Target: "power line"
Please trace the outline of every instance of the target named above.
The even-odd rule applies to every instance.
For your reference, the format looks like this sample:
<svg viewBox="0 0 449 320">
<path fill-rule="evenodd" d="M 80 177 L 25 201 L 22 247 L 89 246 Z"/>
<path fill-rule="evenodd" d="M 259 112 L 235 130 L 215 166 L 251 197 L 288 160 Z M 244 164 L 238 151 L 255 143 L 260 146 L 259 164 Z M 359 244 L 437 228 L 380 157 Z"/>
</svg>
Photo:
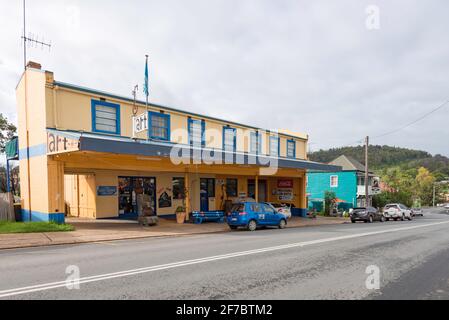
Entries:
<svg viewBox="0 0 449 320">
<path fill-rule="evenodd" d="M 415 120 L 403 126 L 396 129 L 377 136 L 372 137 L 372 139 L 375 139 L 387 136 L 393 134 L 402 130 L 413 125 L 422 120 L 441 109 L 446 106 L 449 102 L 449 100 L 447 100 L 447 101 L 440 105 L 434 109 Z"/>
<path fill-rule="evenodd" d="M 413 125 L 426 118 L 432 114 L 438 111 L 444 107 L 449 104 L 449 99 L 442 104 L 430 111 L 413 121 L 404 125 L 404 126 L 398 128 L 380 135 L 370 137 L 370 139 L 376 139 L 384 137 L 393 134 Z M 351 142 L 344 144 L 337 146 L 331 148 L 335 149 L 340 148 L 349 147 L 355 144 L 359 144 L 357 145 L 363 144 L 365 139 L 361 137 L 361 139 Z M 309 143 L 309 145 L 315 145 L 318 143 Z"/>
</svg>

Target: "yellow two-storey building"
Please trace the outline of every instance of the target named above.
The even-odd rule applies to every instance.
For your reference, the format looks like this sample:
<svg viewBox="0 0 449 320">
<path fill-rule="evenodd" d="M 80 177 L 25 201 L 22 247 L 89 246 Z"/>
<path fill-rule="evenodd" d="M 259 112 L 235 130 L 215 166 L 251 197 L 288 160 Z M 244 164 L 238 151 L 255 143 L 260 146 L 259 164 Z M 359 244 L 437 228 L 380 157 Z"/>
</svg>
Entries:
<svg viewBox="0 0 449 320">
<path fill-rule="evenodd" d="M 296 213 L 303 213 L 306 209 L 306 170 L 335 170 L 339 168 L 306 160 L 308 136 L 284 131 L 270 131 L 225 120 L 158 105 L 150 104 L 104 92 L 56 81 L 52 72 L 43 71 L 37 63 L 29 63 L 17 87 L 17 95 L 22 216 L 25 221 L 52 221 L 63 222 L 67 215 L 92 219 L 124 217 L 137 217 L 145 208 L 160 216 L 173 215 L 179 206 L 185 207 L 188 212 L 222 210 L 227 199 L 250 198 L 263 202 L 279 202 L 292 204 L 297 208 Z"/>
</svg>

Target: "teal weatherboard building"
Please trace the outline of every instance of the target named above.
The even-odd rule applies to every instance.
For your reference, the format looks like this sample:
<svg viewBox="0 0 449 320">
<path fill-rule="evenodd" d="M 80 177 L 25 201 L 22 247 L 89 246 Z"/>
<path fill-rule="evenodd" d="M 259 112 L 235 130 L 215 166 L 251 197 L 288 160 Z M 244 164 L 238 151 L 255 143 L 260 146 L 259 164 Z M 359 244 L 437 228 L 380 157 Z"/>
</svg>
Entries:
<svg viewBox="0 0 449 320">
<path fill-rule="evenodd" d="M 339 201 L 339 207 L 345 209 L 357 207 L 363 207 L 365 204 L 365 166 L 356 160 L 347 156 L 343 155 L 331 162 L 329 164 L 343 167 L 341 172 L 309 172 L 307 175 L 307 187 L 308 205 L 309 209 L 314 209 L 321 211 L 323 205 L 325 192 L 330 191 L 335 193 Z M 369 196 L 371 199 L 373 195 L 379 192 L 378 184 L 379 180 L 371 171 L 369 174 Z"/>
</svg>

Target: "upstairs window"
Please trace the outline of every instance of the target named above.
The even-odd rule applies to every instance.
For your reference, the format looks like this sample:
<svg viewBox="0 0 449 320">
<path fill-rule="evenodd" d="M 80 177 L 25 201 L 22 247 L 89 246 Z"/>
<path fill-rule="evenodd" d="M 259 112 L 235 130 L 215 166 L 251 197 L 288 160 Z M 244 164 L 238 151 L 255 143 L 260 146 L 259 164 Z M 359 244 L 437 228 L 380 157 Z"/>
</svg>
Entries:
<svg viewBox="0 0 449 320">
<path fill-rule="evenodd" d="M 293 140 L 288 140 L 287 143 L 287 157 L 290 158 L 296 158 L 296 142 Z"/>
<path fill-rule="evenodd" d="M 337 188 L 338 186 L 338 176 L 334 175 L 330 177 L 330 187 L 333 188 Z"/>
<path fill-rule="evenodd" d="M 170 115 L 164 114 L 163 113 L 149 112 L 149 137 L 152 139 L 168 141 L 170 140 Z"/>
<path fill-rule="evenodd" d="M 188 121 L 188 129 L 189 143 L 191 146 L 198 147 L 205 147 L 205 121 L 203 120 L 196 120 L 189 118 Z"/>
<path fill-rule="evenodd" d="M 92 108 L 92 131 L 95 132 L 120 135 L 120 105 L 107 102 L 103 101 L 92 100 L 91 104 Z"/>
<path fill-rule="evenodd" d="M 258 133 L 260 132 L 251 132 L 250 135 L 250 153 L 253 154 L 257 154 L 261 153 L 261 135 Z"/>
<path fill-rule="evenodd" d="M 280 142 L 279 144 L 280 138 L 276 136 L 270 136 L 270 156 L 277 157 L 279 156 L 280 150 Z"/>
<path fill-rule="evenodd" d="M 236 129 L 228 127 L 225 127 L 223 130 L 223 150 L 229 152 L 235 152 L 236 150 Z"/>
</svg>

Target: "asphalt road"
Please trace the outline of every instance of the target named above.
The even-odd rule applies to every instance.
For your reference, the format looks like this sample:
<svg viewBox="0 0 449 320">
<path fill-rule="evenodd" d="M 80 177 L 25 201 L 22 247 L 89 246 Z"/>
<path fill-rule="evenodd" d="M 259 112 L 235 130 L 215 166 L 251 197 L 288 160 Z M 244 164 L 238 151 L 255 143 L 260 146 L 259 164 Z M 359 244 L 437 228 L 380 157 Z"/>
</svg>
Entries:
<svg viewBox="0 0 449 320">
<path fill-rule="evenodd" d="M 239 231 L 230 233 L 173 238 L 149 239 L 0 251 L 0 299 L 269 299 L 449 299 L 449 215 L 427 211 L 424 217 L 418 217 L 413 221 L 366 224 L 362 223 L 279 230 L 273 229 L 254 232 Z M 380 289 L 367 289 L 366 282 L 369 276 L 366 272 L 369 265 L 379 269 Z M 67 288 L 76 273 L 78 269 L 81 277 L 79 288 Z"/>
</svg>

